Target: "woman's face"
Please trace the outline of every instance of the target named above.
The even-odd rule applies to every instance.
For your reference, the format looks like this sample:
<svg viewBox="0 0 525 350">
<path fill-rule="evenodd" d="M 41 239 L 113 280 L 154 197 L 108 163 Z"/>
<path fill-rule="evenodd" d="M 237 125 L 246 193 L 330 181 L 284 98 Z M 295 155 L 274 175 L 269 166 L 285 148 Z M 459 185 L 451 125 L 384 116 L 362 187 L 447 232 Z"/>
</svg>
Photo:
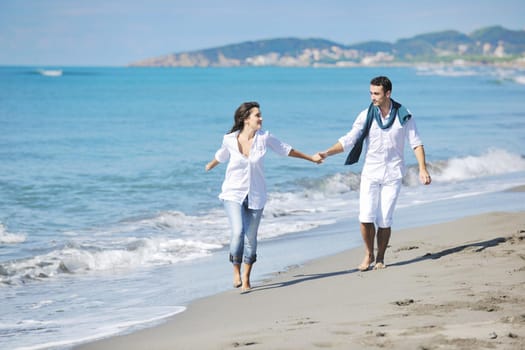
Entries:
<svg viewBox="0 0 525 350">
<path fill-rule="evenodd" d="M 244 123 L 244 127 L 248 127 L 253 130 L 258 130 L 262 128 L 262 124 L 263 118 L 262 120 L 262 115 L 259 108 L 255 107 L 254 107 L 250 109 L 250 113 L 248 117 L 245 119 Z"/>
</svg>

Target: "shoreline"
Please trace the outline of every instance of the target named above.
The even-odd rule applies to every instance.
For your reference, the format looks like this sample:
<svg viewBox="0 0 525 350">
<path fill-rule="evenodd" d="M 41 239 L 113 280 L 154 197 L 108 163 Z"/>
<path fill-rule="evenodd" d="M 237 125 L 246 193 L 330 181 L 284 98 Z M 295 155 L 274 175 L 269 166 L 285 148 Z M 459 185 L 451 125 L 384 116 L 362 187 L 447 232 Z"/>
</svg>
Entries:
<svg viewBox="0 0 525 350">
<path fill-rule="evenodd" d="M 149 68 L 172 69 L 199 68 L 197 69 L 224 68 L 228 69 L 235 68 L 293 68 L 297 69 L 314 68 L 350 69 L 355 68 L 398 68 L 402 67 L 406 68 L 429 67 L 439 68 L 442 67 L 468 68 L 477 67 L 486 67 L 512 69 L 521 69 L 525 68 L 525 60 L 520 60 L 501 62 L 484 62 L 478 61 L 460 60 L 459 62 L 449 61 L 443 61 L 433 62 L 429 61 L 407 62 L 396 62 L 394 63 L 384 62 L 364 64 L 363 63 L 343 64 L 330 64 L 318 63 L 307 65 L 264 65 L 260 66 L 254 65 L 226 65 L 222 66 L 218 65 L 206 66 L 161 65 L 149 64 L 129 64 L 121 66 L 113 66 L 116 68 Z"/>
<path fill-rule="evenodd" d="M 238 290 L 232 290 L 193 301 L 185 311 L 157 326 L 80 345 L 76 349 L 213 349 L 229 349 L 249 346 L 250 349 L 303 349 L 308 348 L 359 349 L 384 347 L 392 349 L 418 348 L 431 349 L 447 346 L 453 349 L 495 347 L 504 348 L 525 346 L 525 312 L 525 299 L 522 295 L 525 256 L 518 251 L 525 246 L 525 212 L 495 212 L 467 217 L 449 222 L 399 230 L 393 234 L 386 258 L 387 270 L 360 272 L 355 268 L 362 258 L 362 246 L 333 255 L 316 259 L 274 274 L 271 278 L 255 284 L 251 292 L 243 294 Z M 524 192 L 524 185 L 509 190 Z"/>
<path fill-rule="evenodd" d="M 518 186 L 507 189 L 506 192 L 525 192 L 525 185 L 520 185 L 522 186 Z"/>
</svg>

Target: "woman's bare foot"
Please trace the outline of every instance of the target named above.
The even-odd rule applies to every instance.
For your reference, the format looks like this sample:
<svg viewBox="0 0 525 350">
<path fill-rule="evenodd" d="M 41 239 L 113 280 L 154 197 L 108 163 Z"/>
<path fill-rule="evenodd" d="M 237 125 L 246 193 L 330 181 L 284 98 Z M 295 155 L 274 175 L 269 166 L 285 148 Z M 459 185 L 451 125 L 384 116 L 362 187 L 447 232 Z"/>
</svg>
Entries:
<svg viewBox="0 0 525 350">
<path fill-rule="evenodd" d="M 363 272 L 369 270 L 370 266 L 374 260 L 374 256 L 372 255 L 365 255 L 365 256 L 362 262 L 358 267 L 358 270 Z"/>
<path fill-rule="evenodd" d="M 241 276 L 240 265 L 234 265 L 233 268 L 233 286 L 234 288 L 238 288 L 241 287 L 242 283 Z"/>
<path fill-rule="evenodd" d="M 250 278 L 252 266 L 252 264 L 247 264 L 245 263 L 244 265 L 242 281 L 242 292 L 247 292 L 250 290 L 251 290 Z"/>
<path fill-rule="evenodd" d="M 249 282 L 247 283 L 242 283 L 242 286 L 241 291 L 243 292 L 247 292 L 251 290 L 251 286 Z"/>
</svg>

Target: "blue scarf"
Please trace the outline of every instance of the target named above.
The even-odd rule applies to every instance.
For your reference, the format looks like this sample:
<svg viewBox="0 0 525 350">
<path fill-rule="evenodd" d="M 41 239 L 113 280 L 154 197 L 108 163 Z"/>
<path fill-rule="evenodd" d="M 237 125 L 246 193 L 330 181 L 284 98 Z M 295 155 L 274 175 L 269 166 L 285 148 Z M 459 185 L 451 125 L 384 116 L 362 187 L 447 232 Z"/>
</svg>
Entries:
<svg viewBox="0 0 525 350">
<path fill-rule="evenodd" d="M 392 107 L 389 115 L 384 125 L 379 108 L 377 108 L 371 103 L 369 107 L 366 121 L 360 137 L 359 137 L 354 146 L 348 155 L 344 165 L 350 165 L 358 162 L 362 149 L 363 143 L 369 132 L 373 120 L 375 120 L 378 126 L 383 130 L 390 128 L 393 124 L 397 115 L 399 116 L 399 120 L 402 127 L 411 117 L 411 115 L 406 108 L 399 103 L 391 99 Z"/>
</svg>

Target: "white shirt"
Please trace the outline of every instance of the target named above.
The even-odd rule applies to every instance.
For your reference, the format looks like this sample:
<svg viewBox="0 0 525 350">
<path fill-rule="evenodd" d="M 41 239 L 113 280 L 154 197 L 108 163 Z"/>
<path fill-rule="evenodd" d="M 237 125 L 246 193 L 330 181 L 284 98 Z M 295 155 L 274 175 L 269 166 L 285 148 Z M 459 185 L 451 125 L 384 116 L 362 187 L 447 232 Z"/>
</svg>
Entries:
<svg viewBox="0 0 525 350">
<path fill-rule="evenodd" d="M 384 130 L 380 128 L 375 120 L 372 123 L 369 134 L 365 140 L 367 147 L 362 175 L 374 180 L 387 181 L 401 179 L 405 173 L 404 154 L 404 150 L 405 140 L 408 140 L 412 149 L 423 144 L 418 133 L 413 116 L 402 126 L 397 115 L 394 122 L 390 128 Z M 368 108 L 360 113 L 356 119 L 350 131 L 338 140 L 341 144 L 345 152 L 349 152 L 353 147 L 360 135 L 367 118 Z"/>
<path fill-rule="evenodd" d="M 233 201 L 241 204 L 248 195 L 248 207 L 251 209 L 263 209 L 267 199 L 266 184 L 264 176 L 264 157 L 268 148 L 282 156 L 287 156 L 292 149 L 292 146 L 282 142 L 266 131 L 259 130 L 255 135 L 248 158 L 240 152 L 237 138 L 239 131 L 225 135 L 221 147 L 215 154 L 215 159 L 221 163 L 229 160 L 222 186 L 222 191 L 218 198 Z"/>
</svg>

